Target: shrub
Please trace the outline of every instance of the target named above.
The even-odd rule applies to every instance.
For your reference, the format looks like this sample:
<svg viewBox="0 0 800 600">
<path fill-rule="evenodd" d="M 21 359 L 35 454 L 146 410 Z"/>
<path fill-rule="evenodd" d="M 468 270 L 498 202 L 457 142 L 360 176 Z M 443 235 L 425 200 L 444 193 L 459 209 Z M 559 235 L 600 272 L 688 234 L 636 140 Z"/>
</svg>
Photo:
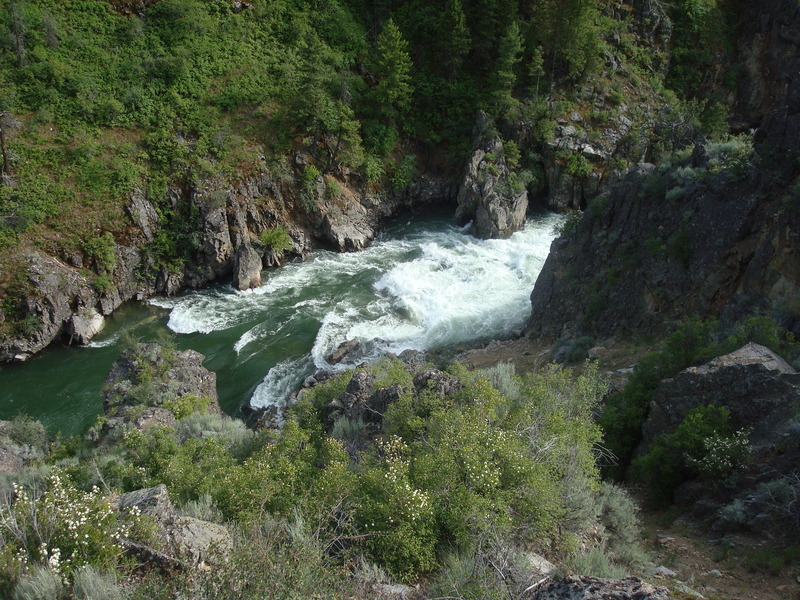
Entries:
<svg viewBox="0 0 800 600">
<path fill-rule="evenodd" d="M 66 590 L 59 574 L 47 566 L 43 565 L 37 565 L 32 568 L 31 572 L 22 577 L 14 588 L 13 600 L 59 600 L 66 597 Z"/>
<path fill-rule="evenodd" d="M 633 471 L 635 478 L 648 484 L 648 488 L 660 501 L 670 501 L 674 490 L 682 483 L 699 474 L 705 473 L 716 477 L 711 483 L 719 483 L 733 471 L 741 467 L 747 454 L 747 434 L 733 434 L 728 423 L 729 411 L 723 407 L 709 405 L 692 409 L 672 434 L 656 439 L 647 454 L 633 461 Z"/>
<path fill-rule="evenodd" d="M 564 171 L 568 174 L 578 179 L 588 177 L 592 172 L 592 166 L 588 159 L 583 154 L 577 153 L 573 153 L 568 156 L 564 165 Z"/>
<path fill-rule="evenodd" d="M 167 399 L 162 402 L 161 406 L 166 409 L 171 411 L 178 420 L 182 420 L 195 413 L 206 413 L 211 400 L 209 397 L 200 397 L 190 394 L 185 395 Z"/>
<path fill-rule="evenodd" d="M 581 211 L 576 209 L 572 209 L 566 213 L 565 219 L 555 226 L 553 231 L 556 236 L 571 236 L 577 231 L 582 219 L 583 215 Z"/>
<path fill-rule="evenodd" d="M 261 244 L 272 252 L 277 253 L 292 250 L 294 246 L 291 238 L 283 226 L 277 226 L 276 228 L 264 230 L 261 234 L 260 239 Z"/>
<path fill-rule="evenodd" d="M 30 446 L 38 449 L 45 450 L 49 444 L 49 434 L 41 422 L 26 415 L 18 415 L 12 419 L 10 426 L 6 429 L 6 433 L 11 440 L 16 444 L 23 446 Z"/>
<path fill-rule="evenodd" d="M 119 523 L 109 502 L 96 487 L 89 492 L 80 492 L 57 470 L 53 470 L 47 480 L 47 490 L 36 498 L 19 486 L 15 486 L 16 498 L 12 501 L 7 500 L 0 505 L 0 533 L 13 553 L 13 560 L 19 561 L 20 566 L 46 565 L 62 577 L 69 578 L 76 569 L 88 565 L 107 567 L 115 565 L 121 553 L 120 536 L 127 536 L 128 526 Z"/>
<path fill-rule="evenodd" d="M 116 263 L 116 246 L 112 233 L 106 232 L 102 236 L 90 239 L 84 242 L 84 250 L 90 260 L 94 260 L 97 272 L 112 272 Z"/>
</svg>

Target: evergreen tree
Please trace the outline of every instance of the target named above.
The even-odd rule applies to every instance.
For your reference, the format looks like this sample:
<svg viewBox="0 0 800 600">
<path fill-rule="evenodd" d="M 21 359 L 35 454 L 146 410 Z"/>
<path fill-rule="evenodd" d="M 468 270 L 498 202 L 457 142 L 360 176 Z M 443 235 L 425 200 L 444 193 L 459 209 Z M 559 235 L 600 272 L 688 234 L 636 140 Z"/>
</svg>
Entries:
<svg viewBox="0 0 800 600">
<path fill-rule="evenodd" d="M 396 111 L 401 113 L 408 110 L 413 90 L 411 80 L 412 63 L 408 50 L 408 43 L 403 37 L 395 22 L 390 18 L 386 23 L 377 40 L 377 54 L 375 68 L 377 79 L 376 94 L 379 105 L 379 110 L 384 113 Z"/>
<path fill-rule="evenodd" d="M 461 67 L 464 59 L 469 52 L 471 45 L 470 35 L 462 5 L 461 0 L 448 0 L 445 8 L 442 14 L 440 28 L 441 60 L 451 78 L 457 74 Z"/>
<path fill-rule="evenodd" d="M 515 68 L 520 60 L 522 49 L 522 40 L 517 22 L 513 21 L 499 41 L 498 54 L 495 71 L 493 97 L 493 103 L 501 114 L 514 106 L 516 102 L 513 96 L 513 91 L 516 80 Z"/>
</svg>

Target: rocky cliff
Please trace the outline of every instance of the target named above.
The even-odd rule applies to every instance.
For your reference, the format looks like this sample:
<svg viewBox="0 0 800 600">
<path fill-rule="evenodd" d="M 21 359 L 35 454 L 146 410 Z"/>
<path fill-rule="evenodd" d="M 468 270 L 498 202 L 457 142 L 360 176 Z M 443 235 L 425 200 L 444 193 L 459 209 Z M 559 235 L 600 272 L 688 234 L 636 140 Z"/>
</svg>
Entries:
<svg viewBox="0 0 800 600">
<path fill-rule="evenodd" d="M 300 189 L 299 179 L 310 158 L 300 154 L 294 156 L 294 170 L 277 177 L 264 163 L 260 172 L 232 183 L 213 178 L 191 188 L 170 187 L 166 201 L 169 210 L 183 212 L 192 229 L 185 258 L 180 262 L 162 260 L 157 247 L 166 238 L 173 241 L 178 233 L 164 229 L 155 206 L 138 190 L 132 194 L 125 211 L 130 222 L 120 224 L 120 230 L 114 234 L 107 266 L 90 271 L 91 257 L 76 252 L 55 258 L 39 251 L 22 256 L 19 268 L 21 280 L 16 297 L 9 300 L 17 313 L 25 315 L 16 326 L 0 337 L 0 362 L 22 361 L 64 336 L 70 343 L 87 344 L 103 325 L 103 319 L 128 300 L 142 300 L 157 294 L 170 295 L 230 278 L 234 287 L 244 290 L 261 284 L 261 270 L 278 265 L 289 256 L 303 256 L 317 243 L 333 245 L 339 251 L 362 251 L 396 213 L 437 202 L 452 202 L 457 186 L 447 179 L 421 174 L 402 190 L 378 195 L 366 191 L 356 178 L 327 184 L 321 175 L 309 189 Z M 290 247 L 270 247 L 261 235 L 274 230 L 287 231 Z M 339 189 L 334 195 L 326 190 Z"/>
<path fill-rule="evenodd" d="M 582 335 L 605 337 L 663 333 L 674 322 L 694 314 L 703 317 L 726 315 L 736 317 L 756 309 L 769 309 L 781 315 L 785 325 L 796 330 L 800 321 L 800 255 L 800 189 L 797 184 L 800 168 L 794 151 L 800 146 L 800 39 L 793 42 L 779 33 L 789 27 L 800 28 L 800 14 L 795 3 L 769 2 L 759 9 L 758 33 L 779 38 L 778 56 L 765 53 L 777 79 L 783 81 L 783 93 L 771 106 L 754 138 L 752 153 L 746 140 L 716 144 L 700 142 L 658 166 L 642 164 L 590 204 L 580 220 L 570 222 L 558 238 L 533 291 L 529 334 L 547 340 Z"/>
</svg>

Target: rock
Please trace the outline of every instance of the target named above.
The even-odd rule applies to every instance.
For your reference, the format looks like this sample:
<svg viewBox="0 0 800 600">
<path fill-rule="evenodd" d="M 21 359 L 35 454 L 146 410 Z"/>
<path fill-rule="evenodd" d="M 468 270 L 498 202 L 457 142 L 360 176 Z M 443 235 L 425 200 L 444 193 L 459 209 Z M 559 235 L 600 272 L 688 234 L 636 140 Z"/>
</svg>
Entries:
<svg viewBox="0 0 800 600">
<path fill-rule="evenodd" d="M 463 384 L 457 379 L 437 369 L 426 369 L 418 373 L 414 378 L 414 386 L 418 393 L 425 391 L 433 391 L 440 399 L 453 394 L 463 390 Z"/>
<path fill-rule="evenodd" d="M 682 594 L 691 598 L 702 599 L 706 598 L 702 594 L 690 588 L 684 583 L 679 582 L 674 585 L 674 590 Z"/>
<path fill-rule="evenodd" d="M 4 362 L 23 359 L 41 350 L 60 337 L 68 330 L 74 313 L 79 313 L 95 306 L 97 298 L 90 281 L 78 270 L 56 259 L 34 251 L 24 257 L 27 264 L 28 282 L 34 291 L 24 300 L 24 305 L 19 307 L 25 315 L 26 326 L 24 332 L 15 336 L 0 339 L 0 362 Z"/>
<path fill-rule="evenodd" d="M 640 455 L 646 452 L 651 441 L 657 437 L 674 431 L 692 409 L 709 405 L 723 406 L 730 411 L 730 421 L 734 429 L 752 427 L 751 443 L 770 446 L 777 441 L 776 434 L 783 432 L 789 407 L 800 401 L 800 374 L 769 349 L 754 343 L 750 343 L 732 353 L 717 358 L 701 366 L 686 369 L 674 377 L 660 382 L 653 397 L 650 413 L 642 429 L 643 441 L 636 453 Z"/>
<path fill-rule="evenodd" d="M 216 374 L 204 368 L 202 364 L 204 358 L 202 354 L 192 350 L 181 351 L 167 350 L 157 344 L 137 344 L 134 350 L 124 353 L 112 366 L 106 379 L 102 394 L 106 414 L 112 413 L 119 407 L 141 404 L 141 399 L 132 393 L 135 389 L 142 369 L 147 369 L 150 375 L 147 403 L 152 406 L 159 406 L 166 400 L 173 400 L 188 396 L 199 398 L 208 398 L 207 411 L 217 414 L 222 414 L 216 390 Z M 156 411 L 150 415 L 151 419 L 164 418 Z"/>
<path fill-rule="evenodd" d="M 116 507 L 118 511 L 125 511 L 134 508 L 138 509 L 141 513 L 149 516 L 160 522 L 165 522 L 175 518 L 175 512 L 166 487 L 163 483 L 155 487 L 138 490 L 121 495 L 117 500 Z"/>
<path fill-rule="evenodd" d="M 232 537 L 226 527 L 194 518 L 178 516 L 170 500 L 166 486 L 161 485 L 124 494 L 117 499 L 116 504 L 118 512 L 127 513 L 133 508 L 153 519 L 157 526 L 161 549 L 155 549 L 129 540 L 125 550 L 131 554 L 144 558 L 162 570 L 180 570 L 186 565 L 203 569 L 208 568 L 208 563 L 227 556 L 232 548 Z"/>
<path fill-rule="evenodd" d="M 557 571 L 557 567 L 552 563 L 540 555 L 535 553 L 529 553 L 525 555 L 528 561 L 530 570 L 532 575 L 537 578 L 541 578 L 551 576 Z"/>
<path fill-rule="evenodd" d="M 129 203 L 126 210 L 131 220 L 140 230 L 145 241 L 150 242 L 154 240 L 158 225 L 158 215 L 153 206 L 145 197 L 144 192 L 137 187 L 131 194 Z"/>
<path fill-rule="evenodd" d="M 722 572 L 716 569 L 713 569 L 708 572 L 709 575 L 712 575 L 716 577 L 721 577 L 723 576 Z"/>
<path fill-rule="evenodd" d="M 666 588 L 653 586 L 634 577 L 619 579 L 604 579 L 582 576 L 583 577 L 571 576 L 555 581 L 546 583 L 538 588 L 532 597 L 538 600 L 668 600 L 672 597 Z"/>
<path fill-rule="evenodd" d="M 206 263 L 216 278 L 229 274 L 232 269 L 234 250 L 230 235 L 225 206 L 209 207 L 202 213 L 203 241 L 203 251 Z"/>
<path fill-rule="evenodd" d="M 0 474 L 11 474 L 19 471 L 23 469 L 25 465 L 25 463 L 21 456 L 16 452 L 8 448 L 0 446 Z"/>
<path fill-rule="evenodd" d="M 93 308 L 91 308 L 77 314 L 73 314 L 69 322 L 68 329 L 68 334 L 71 340 L 83 345 L 89 343 L 92 338 L 101 330 L 104 324 L 104 317 Z"/>
<path fill-rule="evenodd" d="M 676 572 L 662 565 L 655 568 L 654 570 L 654 574 L 659 577 L 668 577 L 673 578 L 677 576 Z"/>
<path fill-rule="evenodd" d="M 262 260 L 260 255 L 249 245 L 245 245 L 240 247 L 236 254 L 234 259 L 233 282 L 233 286 L 240 290 L 245 290 L 257 287 L 261 285 L 261 276 Z"/>
<path fill-rule="evenodd" d="M 326 360 L 329 364 L 334 365 L 341 363 L 346 359 L 360 350 L 362 345 L 360 340 L 356 339 L 350 339 L 341 343 L 333 353 L 326 357 Z"/>
<path fill-rule="evenodd" d="M 486 113 L 480 112 L 474 133 L 474 153 L 469 161 L 458 192 L 457 200 L 456 221 L 461 226 L 473 221 L 472 230 L 476 236 L 483 238 L 507 237 L 523 227 L 528 204 L 528 193 L 524 188 L 516 189 L 509 177 L 510 173 L 504 157 L 503 145 L 499 136 L 487 137 L 490 120 Z"/>
</svg>

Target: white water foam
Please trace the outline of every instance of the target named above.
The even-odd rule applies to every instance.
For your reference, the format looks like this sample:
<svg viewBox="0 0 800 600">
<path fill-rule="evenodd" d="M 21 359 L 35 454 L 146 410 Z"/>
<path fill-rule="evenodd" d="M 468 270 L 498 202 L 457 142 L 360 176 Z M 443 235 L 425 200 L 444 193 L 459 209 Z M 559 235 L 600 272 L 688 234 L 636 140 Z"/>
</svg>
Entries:
<svg viewBox="0 0 800 600">
<path fill-rule="evenodd" d="M 242 293 L 227 287 L 152 302 L 171 311 L 168 326 L 177 333 L 211 333 L 245 325 L 249 326 L 231 346 L 240 360 L 258 356 L 263 349 L 281 349 L 300 319 L 320 325 L 307 354 L 286 356 L 271 367 L 252 395 L 251 404 L 256 407 L 279 403 L 314 369 L 332 369 L 325 358 L 345 340 L 358 339 L 366 344 L 357 361 L 373 358 L 386 351 L 398 353 L 406 349 L 424 350 L 482 338 L 500 336 L 524 324 L 530 311 L 529 295 L 549 251 L 554 225 L 563 218 L 553 214 L 529 221 L 525 229 L 504 240 L 479 240 L 466 234 L 466 228 L 446 227 L 431 231 L 411 231 L 398 240 L 383 236 L 361 253 L 339 254 L 323 251 L 315 252 L 309 260 L 266 272 L 262 287 Z"/>
</svg>

